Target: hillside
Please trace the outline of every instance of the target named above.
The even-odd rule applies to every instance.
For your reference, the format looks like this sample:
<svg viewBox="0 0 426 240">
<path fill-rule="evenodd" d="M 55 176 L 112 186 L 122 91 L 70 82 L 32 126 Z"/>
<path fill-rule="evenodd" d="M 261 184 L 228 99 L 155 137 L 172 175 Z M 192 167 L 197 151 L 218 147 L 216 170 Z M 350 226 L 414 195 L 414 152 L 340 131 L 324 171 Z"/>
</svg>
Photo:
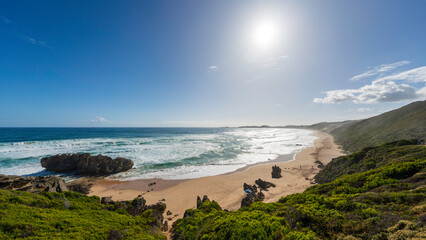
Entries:
<svg viewBox="0 0 426 240">
<path fill-rule="evenodd" d="M 166 239 L 157 226 L 158 222 L 156 218 L 155 210 L 151 209 L 142 212 L 136 216 L 131 215 L 127 212 L 135 205 L 134 202 L 123 202 L 110 205 L 101 204 L 99 198 L 95 196 L 89 197 L 74 192 L 54 193 L 47 192 L 35 193 L 7 190 L 0 190 L 0 239 L 13 239 L 17 238 L 36 239 L 154 239 Z"/>
<path fill-rule="evenodd" d="M 344 149 L 350 152 L 355 152 L 365 147 L 374 146 L 385 142 L 394 141 L 402 139 L 425 138 L 426 136 L 426 101 L 418 101 L 407 105 L 398 109 L 384 113 L 380 115 L 363 120 L 351 122 L 335 128 L 329 132 L 334 136 L 336 141 L 343 146 Z"/>
<path fill-rule="evenodd" d="M 319 183 L 328 183 L 343 175 L 363 172 L 392 163 L 401 162 L 408 160 L 406 159 L 425 157 L 425 150 L 416 146 L 417 140 L 401 140 L 394 142 L 385 144 L 374 147 L 367 147 L 353 154 L 339 157 L 334 159 L 328 164 L 315 176 L 315 180 Z M 400 149 L 399 151 L 392 155 L 387 152 L 389 145 L 396 146 L 406 146 Z"/>
<path fill-rule="evenodd" d="M 413 145 L 409 141 L 389 143 L 375 148 L 365 149 L 363 153 L 355 153 L 347 157 L 356 159 L 360 166 L 371 160 L 369 156 L 382 156 L 375 166 L 371 165 L 368 170 L 361 167 L 353 169 L 358 172 L 342 176 L 329 183 L 321 184 L 310 187 L 303 193 L 290 195 L 282 198 L 276 203 L 269 203 L 255 202 L 251 206 L 242 208 L 237 211 L 230 211 L 222 210 L 216 202 L 205 201 L 196 209 L 187 210 L 184 218 L 177 221 L 172 230 L 172 239 L 348 239 L 406 239 L 410 237 L 419 238 L 425 237 L 426 211 L 425 207 L 426 201 L 426 147 Z"/>
</svg>

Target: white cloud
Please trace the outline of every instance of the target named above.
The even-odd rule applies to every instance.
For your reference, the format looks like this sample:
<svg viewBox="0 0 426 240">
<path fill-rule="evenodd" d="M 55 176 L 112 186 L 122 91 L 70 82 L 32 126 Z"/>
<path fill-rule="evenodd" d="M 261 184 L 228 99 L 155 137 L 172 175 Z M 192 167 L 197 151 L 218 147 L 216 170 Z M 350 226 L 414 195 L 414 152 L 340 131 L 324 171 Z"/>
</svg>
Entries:
<svg viewBox="0 0 426 240">
<path fill-rule="evenodd" d="M 407 84 L 409 82 L 426 82 L 426 66 L 413 69 L 395 74 L 378 78 L 371 83 L 364 86 L 358 89 L 348 89 L 328 91 L 326 92 L 326 96 L 322 98 L 314 98 L 314 103 L 327 103 L 325 104 L 336 103 L 349 102 L 365 104 L 387 102 L 398 102 L 412 100 L 419 100 L 426 99 L 426 87 L 418 89 Z"/>
<path fill-rule="evenodd" d="M 4 22 L 3 23 L 8 25 L 14 30 L 11 30 L 11 32 L 20 38 L 27 42 L 31 44 L 40 46 L 52 49 L 46 42 L 38 40 L 34 38 L 30 37 L 23 33 L 23 32 L 16 24 L 12 23 L 12 21 L 7 18 L 0 15 L 0 20 Z"/>
<path fill-rule="evenodd" d="M 211 65 L 213 66 L 209 66 L 207 72 L 206 70 L 207 73 L 212 72 L 214 72 L 218 70 L 218 66 L 216 65 Z"/>
<path fill-rule="evenodd" d="M 410 63 L 409 61 L 402 61 L 398 62 L 389 64 L 383 64 L 372 69 L 368 71 L 361 74 L 355 76 L 350 79 L 351 80 L 353 81 L 360 80 L 360 79 L 385 73 L 386 72 L 388 72 L 396 68 Z"/>
<path fill-rule="evenodd" d="M 30 37 L 24 36 L 26 35 L 21 35 L 22 38 L 26 41 L 34 45 L 40 45 L 38 46 L 48 47 L 48 46 L 45 42 L 41 41 L 38 40 Z"/>
<path fill-rule="evenodd" d="M 402 72 L 395 74 L 379 78 L 378 80 L 386 81 L 391 80 L 396 81 L 401 80 L 411 82 L 426 82 L 426 66 L 422 66 L 424 67 L 421 67 Z"/>
<path fill-rule="evenodd" d="M 0 15 L 0 19 L 2 19 L 2 21 L 6 24 L 11 24 L 12 23 L 8 18 L 1 16 Z"/>
<path fill-rule="evenodd" d="M 362 108 L 358 108 L 357 111 L 360 112 L 370 112 L 374 110 L 373 108 L 365 107 L 360 107 Z"/>
<path fill-rule="evenodd" d="M 99 123 L 109 123 L 112 122 L 108 120 L 103 117 L 99 116 L 96 116 L 94 120 L 92 120 L 92 122 Z"/>
</svg>

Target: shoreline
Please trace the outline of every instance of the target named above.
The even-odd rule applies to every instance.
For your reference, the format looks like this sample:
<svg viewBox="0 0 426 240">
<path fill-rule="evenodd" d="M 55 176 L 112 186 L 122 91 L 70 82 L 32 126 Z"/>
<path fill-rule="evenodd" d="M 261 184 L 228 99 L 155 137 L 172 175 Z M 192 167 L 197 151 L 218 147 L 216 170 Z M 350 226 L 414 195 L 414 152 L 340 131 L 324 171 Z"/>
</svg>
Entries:
<svg viewBox="0 0 426 240">
<path fill-rule="evenodd" d="M 320 169 L 315 161 L 320 161 L 325 165 L 334 158 L 343 154 L 340 148 L 335 144 L 332 136 L 323 132 L 317 131 L 313 131 L 317 137 L 313 146 L 305 148 L 295 154 L 293 160 L 288 160 L 288 155 L 282 155 L 273 160 L 245 167 L 232 172 L 219 175 L 203 177 L 193 179 L 175 180 L 153 179 L 145 179 L 125 181 L 102 179 L 96 180 L 91 189 L 90 195 L 96 195 L 100 197 L 109 196 L 115 201 L 128 200 L 132 200 L 141 194 L 149 204 L 153 204 L 161 200 L 166 199 L 163 202 L 167 204 L 167 210 L 171 211 L 173 215 L 165 215 L 165 220 L 168 220 L 169 224 L 182 217 L 186 209 L 195 208 L 197 196 L 203 197 L 204 195 L 208 196 L 210 200 L 215 200 L 223 209 L 236 210 L 240 208 L 241 199 L 246 195 L 243 189 L 243 183 L 252 184 L 259 178 L 276 184 L 276 188 L 269 188 L 268 191 L 264 191 L 265 197 L 264 202 L 274 202 L 287 195 L 302 192 L 307 188 L 313 185 L 312 178 Z M 282 178 L 278 179 L 272 179 L 271 174 L 273 164 L 279 166 L 282 170 Z M 148 184 L 155 182 L 155 185 L 148 186 Z"/>
</svg>

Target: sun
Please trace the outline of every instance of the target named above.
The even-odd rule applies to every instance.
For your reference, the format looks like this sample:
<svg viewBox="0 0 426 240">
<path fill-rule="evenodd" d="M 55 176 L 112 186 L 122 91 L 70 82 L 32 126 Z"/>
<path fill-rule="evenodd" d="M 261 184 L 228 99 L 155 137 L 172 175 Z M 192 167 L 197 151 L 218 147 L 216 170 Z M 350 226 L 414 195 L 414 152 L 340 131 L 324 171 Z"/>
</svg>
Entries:
<svg viewBox="0 0 426 240">
<path fill-rule="evenodd" d="M 250 40 L 253 46 L 253 47 L 261 49 L 269 49 L 273 47 L 278 43 L 279 37 L 279 28 L 278 23 L 270 19 L 261 19 L 253 24 L 251 32 Z"/>
</svg>

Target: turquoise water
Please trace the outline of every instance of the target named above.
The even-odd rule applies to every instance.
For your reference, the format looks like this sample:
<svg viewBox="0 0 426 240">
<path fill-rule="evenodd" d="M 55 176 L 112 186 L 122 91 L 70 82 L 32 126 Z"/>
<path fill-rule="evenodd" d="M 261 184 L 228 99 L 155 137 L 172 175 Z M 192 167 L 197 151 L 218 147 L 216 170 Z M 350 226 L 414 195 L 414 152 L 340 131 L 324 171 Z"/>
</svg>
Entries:
<svg viewBox="0 0 426 240">
<path fill-rule="evenodd" d="M 0 174 L 27 175 L 44 175 L 53 173 L 44 171 L 39 162 L 42 157 L 65 153 L 78 153 L 85 152 L 106 155 L 114 158 L 119 156 L 131 159 L 135 162 L 134 168 L 126 172 L 113 175 L 109 178 L 126 180 L 131 179 L 153 178 L 176 179 L 194 178 L 221 174 L 234 171 L 245 166 L 272 160 L 281 155 L 289 155 L 288 160 L 292 159 L 294 154 L 306 147 L 311 146 L 316 138 L 312 132 L 307 130 L 270 128 L 264 129 L 220 128 L 0 128 Z"/>
</svg>

